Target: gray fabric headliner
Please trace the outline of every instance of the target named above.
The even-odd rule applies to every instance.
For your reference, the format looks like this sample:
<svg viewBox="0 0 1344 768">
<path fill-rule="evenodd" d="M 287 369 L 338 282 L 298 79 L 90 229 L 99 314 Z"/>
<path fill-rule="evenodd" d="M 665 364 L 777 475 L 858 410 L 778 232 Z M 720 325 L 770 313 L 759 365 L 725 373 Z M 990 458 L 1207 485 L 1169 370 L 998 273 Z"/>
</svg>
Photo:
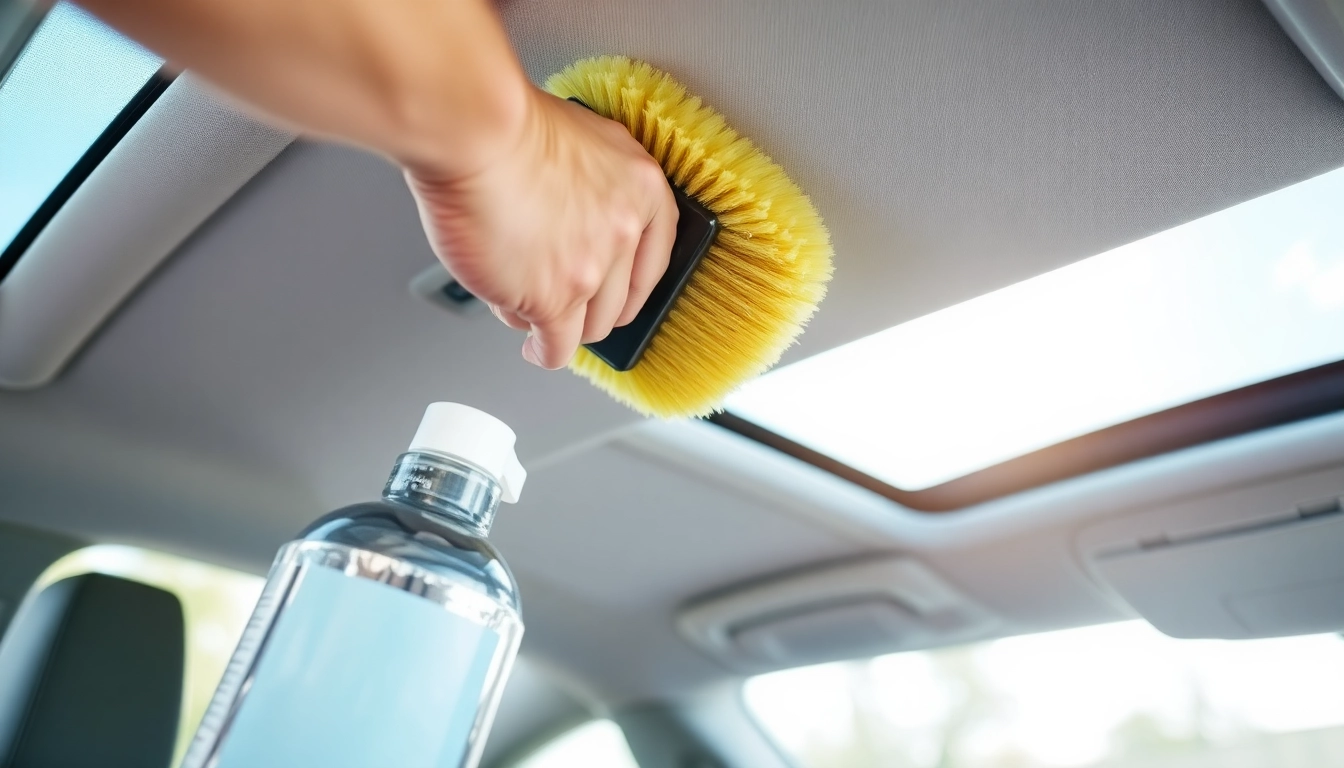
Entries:
<svg viewBox="0 0 1344 768">
<path fill-rule="evenodd" d="M 504 511 L 498 535 L 528 595 L 531 649 L 591 681 L 604 695 L 634 698 L 702 683 L 723 672 L 688 649 L 673 633 L 670 611 L 686 596 L 750 575 L 881 546 L 921 550 L 916 543 L 857 539 L 815 523 L 780 517 L 760 501 L 598 445 L 635 418 L 574 377 L 531 370 L 516 356 L 520 338 L 488 317 L 451 315 L 410 295 L 406 284 L 433 261 L 398 173 L 379 160 L 351 150 L 302 142 L 290 148 L 199 231 L 112 320 L 61 379 L 39 392 L 0 394 L 0 517 L 106 539 L 141 542 L 262 569 L 279 542 L 322 510 L 373 494 L 430 399 L 462 399 L 497 413 L 522 434 L 521 453 L 535 475 L 521 506 Z M 1344 107 L 1254 0 L 1084 3 L 601 3 L 507 2 L 504 14 L 533 77 L 540 77 L 582 55 L 621 51 L 667 67 L 782 162 L 812 194 L 835 234 L 838 272 L 831 296 L 795 355 L 814 352 L 1344 164 Z M 1048 541 L 1020 533 L 965 553 L 939 553 L 940 567 L 964 561 L 962 587 L 996 594 L 995 609 L 1013 615 L 1023 628 L 1103 620 L 1120 614 L 1074 573 L 1058 531 Z M 1009 595 L 1003 575 L 1027 564 L 1034 568 Z"/>
<path fill-rule="evenodd" d="M 1253 0 L 1082 2 L 749 2 L 605 3 L 520 0 L 506 3 L 506 17 L 531 75 L 539 79 L 577 58 L 609 52 L 637 56 L 669 70 L 780 161 L 813 197 L 833 231 L 838 255 L 834 293 L 797 351 L 803 355 L 1110 248 L 1344 164 L 1344 107 L 1261 5 Z"/>
</svg>

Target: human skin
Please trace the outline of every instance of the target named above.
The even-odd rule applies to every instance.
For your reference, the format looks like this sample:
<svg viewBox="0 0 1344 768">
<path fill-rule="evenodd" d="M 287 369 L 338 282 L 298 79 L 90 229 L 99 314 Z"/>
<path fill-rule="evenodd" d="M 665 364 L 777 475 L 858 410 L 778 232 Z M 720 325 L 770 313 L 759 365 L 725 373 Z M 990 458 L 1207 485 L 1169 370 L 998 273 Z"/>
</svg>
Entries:
<svg viewBox="0 0 1344 768">
<path fill-rule="evenodd" d="M 172 67 L 189 69 L 270 120 L 309 135 L 360 146 L 384 155 L 403 169 L 433 251 L 458 280 L 510 327 L 530 332 L 521 353 L 530 362 L 549 369 L 566 366 L 580 343 L 594 342 L 633 319 L 666 268 L 675 235 L 677 208 L 661 168 L 621 125 L 543 92 L 528 81 L 488 0 L 81 0 L 83 6 L 118 30 L 165 57 Z"/>
</svg>

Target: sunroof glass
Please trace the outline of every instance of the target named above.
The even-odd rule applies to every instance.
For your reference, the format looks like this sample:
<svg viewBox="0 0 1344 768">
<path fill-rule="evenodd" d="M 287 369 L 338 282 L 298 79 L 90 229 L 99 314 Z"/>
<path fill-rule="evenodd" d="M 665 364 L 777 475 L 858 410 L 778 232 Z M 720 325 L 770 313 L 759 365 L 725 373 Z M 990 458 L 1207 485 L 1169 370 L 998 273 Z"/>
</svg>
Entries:
<svg viewBox="0 0 1344 768">
<path fill-rule="evenodd" d="M 51 10 L 0 87 L 0 251 L 8 245 L 90 146 L 162 64 L 159 58 L 125 39 L 79 8 L 61 2 Z"/>
<path fill-rule="evenodd" d="M 1081 435 L 1193 401 L 1344 358 L 1344 169 L 1340 169 L 1009 287 L 917 319 L 775 371 L 744 387 L 727 401 L 728 411 L 902 490 L 921 490 Z"/>
</svg>

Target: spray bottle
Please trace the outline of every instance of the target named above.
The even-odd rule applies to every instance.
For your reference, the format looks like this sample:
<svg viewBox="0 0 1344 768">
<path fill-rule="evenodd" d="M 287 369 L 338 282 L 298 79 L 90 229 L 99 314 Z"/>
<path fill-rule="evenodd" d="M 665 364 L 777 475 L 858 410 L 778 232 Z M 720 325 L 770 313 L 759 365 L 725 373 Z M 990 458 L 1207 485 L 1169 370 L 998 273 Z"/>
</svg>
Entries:
<svg viewBox="0 0 1344 768">
<path fill-rule="evenodd" d="M 299 765 L 339 768 L 470 768 L 476 766 L 523 632 L 515 580 L 500 556 L 486 539 L 500 501 L 515 503 L 526 476 L 514 453 L 515 435 L 507 425 L 484 412 L 452 402 L 431 404 L 408 450 L 398 458 L 380 500 L 343 508 L 320 519 L 280 550 L 253 614 L 183 762 L 183 768 L 292 768 Z"/>
</svg>

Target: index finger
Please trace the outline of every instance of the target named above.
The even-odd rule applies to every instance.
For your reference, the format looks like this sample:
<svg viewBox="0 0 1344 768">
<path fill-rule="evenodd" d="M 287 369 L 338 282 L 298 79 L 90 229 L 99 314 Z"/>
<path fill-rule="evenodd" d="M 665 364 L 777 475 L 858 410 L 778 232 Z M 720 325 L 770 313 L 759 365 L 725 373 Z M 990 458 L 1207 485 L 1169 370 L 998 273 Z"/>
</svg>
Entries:
<svg viewBox="0 0 1344 768">
<path fill-rule="evenodd" d="M 652 219 L 643 232 L 635 253 L 626 302 L 615 324 L 618 328 L 633 321 L 668 268 L 671 252 L 675 242 L 679 211 L 670 187 L 660 175 L 662 191 Z"/>
<path fill-rule="evenodd" d="M 583 331 L 586 308 L 586 304 L 580 304 L 575 308 L 553 320 L 533 323 L 531 333 L 524 343 L 523 355 L 529 362 L 549 370 L 554 370 L 565 367 L 573 357 L 579 345 Z"/>
</svg>

